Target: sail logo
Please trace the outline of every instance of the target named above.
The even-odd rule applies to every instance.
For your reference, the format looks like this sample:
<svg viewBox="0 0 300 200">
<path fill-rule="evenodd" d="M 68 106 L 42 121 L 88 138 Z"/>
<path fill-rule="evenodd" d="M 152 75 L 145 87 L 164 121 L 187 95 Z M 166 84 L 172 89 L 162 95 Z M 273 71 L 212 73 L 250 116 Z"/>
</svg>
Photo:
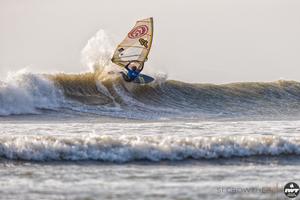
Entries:
<svg viewBox="0 0 300 200">
<path fill-rule="evenodd" d="M 287 183 L 284 187 L 284 192 L 286 196 L 290 198 L 294 198 L 298 196 L 299 192 L 299 187 L 296 183 L 292 182 Z"/>
<path fill-rule="evenodd" d="M 144 25 L 139 25 L 141 26 L 138 26 L 133 29 L 128 33 L 128 37 L 131 39 L 134 39 L 139 38 L 147 34 L 149 29 L 148 26 Z"/>
<path fill-rule="evenodd" d="M 146 48 L 148 48 L 148 41 L 142 38 L 139 39 L 140 44 Z"/>
</svg>

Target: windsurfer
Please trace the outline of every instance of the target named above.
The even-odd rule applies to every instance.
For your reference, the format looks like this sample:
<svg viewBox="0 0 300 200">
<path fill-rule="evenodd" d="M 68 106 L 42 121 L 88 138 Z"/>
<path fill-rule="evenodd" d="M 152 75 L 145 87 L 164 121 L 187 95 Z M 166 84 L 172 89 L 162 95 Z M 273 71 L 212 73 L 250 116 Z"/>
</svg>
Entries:
<svg viewBox="0 0 300 200">
<path fill-rule="evenodd" d="M 140 72 L 143 70 L 144 64 L 145 63 L 141 62 L 138 63 L 139 67 L 135 66 L 138 64 L 132 63 L 137 61 L 130 61 L 125 67 L 125 68 L 127 71 L 127 73 L 121 73 L 123 74 L 123 78 L 128 82 L 131 82 L 132 81 L 139 76 Z"/>
</svg>

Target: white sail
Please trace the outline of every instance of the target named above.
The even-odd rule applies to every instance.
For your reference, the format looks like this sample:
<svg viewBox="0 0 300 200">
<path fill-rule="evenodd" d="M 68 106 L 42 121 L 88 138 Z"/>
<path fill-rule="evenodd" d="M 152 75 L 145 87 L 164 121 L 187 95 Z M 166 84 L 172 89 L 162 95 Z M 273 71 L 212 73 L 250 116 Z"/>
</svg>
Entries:
<svg viewBox="0 0 300 200">
<path fill-rule="evenodd" d="M 148 18 L 141 20 L 137 21 L 135 25 L 131 31 L 127 34 L 124 40 L 120 43 L 115 51 L 113 56 L 111 60 L 112 60 L 112 62 L 122 67 L 126 66 L 130 61 L 134 61 L 142 63 L 146 61 L 151 48 L 153 36 L 153 18 Z"/>
</svg>

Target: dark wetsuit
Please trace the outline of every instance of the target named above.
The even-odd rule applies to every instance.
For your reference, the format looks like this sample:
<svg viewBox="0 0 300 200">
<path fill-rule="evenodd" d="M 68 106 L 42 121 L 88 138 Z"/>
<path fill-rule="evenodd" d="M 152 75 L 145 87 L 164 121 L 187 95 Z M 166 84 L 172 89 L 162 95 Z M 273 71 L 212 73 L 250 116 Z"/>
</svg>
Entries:
<svg viewBox="0 0 300 200">
<path fill-rule="evenodd" d="M 139 76 L 140 73 L 143 68 L 139 70 L 137 69 L 138 70 L 133 70 L 129 68 L 129 65 L 132 63 L 128 63 L 125 67 L 126 71 L 127 69 L 127 74 L 123 73 L 121 74 L 123 74 L 123 78 L 127 81 L 130 82 L 132 81 Z"/>
</svg>

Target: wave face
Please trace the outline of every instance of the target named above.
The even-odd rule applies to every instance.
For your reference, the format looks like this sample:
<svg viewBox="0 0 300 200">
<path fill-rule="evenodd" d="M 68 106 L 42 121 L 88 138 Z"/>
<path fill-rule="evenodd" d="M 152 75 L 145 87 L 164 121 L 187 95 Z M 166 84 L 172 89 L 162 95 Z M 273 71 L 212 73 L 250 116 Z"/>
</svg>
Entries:
<svg viewBox="0 0 300 200">
<path fill-rule="evenodd" d="M 237 83 L 220 85 L 206 84 L 190 84 L 177 81 L 166 81 L 142 86 L 123 82 L 119 76 L 113 80 L 109 79 L 101 81 L 96 73 L 88 73 L 90 74 L 72 75 L 61 74 L 53 77 L 54 82 L 62 89 L 67 97 L 81 102 L 88 105 L 95 105 L 118 106 L 126 110 L 132 109 L 136 111 L 180 115 L 189 114 L 195 116 L 216 116 L 223 117 L 258 116 L 269 116 L 298 115 L 300 106 L 300 83 L 293 81 L 279 81 L 267 83 L 258 82 L 248 83 Z"/>
<path fill-rule="evenodd" d="M 300 155 L 300 141 L 293 138 L 289 138 L 270 136 L 234 136 L 192 137 L 146 136 L 121 136 L 103 135 L 101 136 L 78 136 L 74 137 L 58 136 L 8 136 L 0 138 L 0 157 L 9 159 L 39 161 L 65 161 L 92 160 L 112 162 L 124 162 L 145 160 L 148 161 L 158 161 L 167 160 L 174 161 L 178 160 L 195 159 L 194 160 L 256 156 Z"/>
</svg>

